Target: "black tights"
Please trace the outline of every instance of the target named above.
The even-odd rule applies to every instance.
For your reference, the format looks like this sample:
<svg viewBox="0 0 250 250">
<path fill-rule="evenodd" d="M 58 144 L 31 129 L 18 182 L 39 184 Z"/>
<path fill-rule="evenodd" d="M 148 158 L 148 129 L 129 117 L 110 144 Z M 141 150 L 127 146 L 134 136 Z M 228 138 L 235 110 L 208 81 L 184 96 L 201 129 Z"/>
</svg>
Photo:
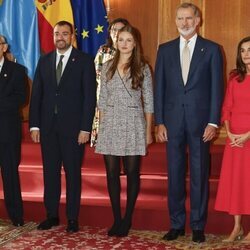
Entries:
<svg viewBox="0 0 250 250">
<path fill-rule="evenodd" d="M 127 176 L 127 197 L 126 210 L 125 214 L 124 219 L 129 225 L 132 220 L 132 216 L 139 191 L 140 185 L 140 161 L 141 157 L 137 155 L 138 156 L 127 156 L 119 157 L 121 156 L 104 155 L 105 166 L 106 166 L 108 190 L 111 202 L 114 219 L 115 223 L 120 223 L 121 221 L 120 193 L 121 192 L 120 177 L 120 158 L 122 158 L 124 169 L 124 171 Z"/>
</svg>

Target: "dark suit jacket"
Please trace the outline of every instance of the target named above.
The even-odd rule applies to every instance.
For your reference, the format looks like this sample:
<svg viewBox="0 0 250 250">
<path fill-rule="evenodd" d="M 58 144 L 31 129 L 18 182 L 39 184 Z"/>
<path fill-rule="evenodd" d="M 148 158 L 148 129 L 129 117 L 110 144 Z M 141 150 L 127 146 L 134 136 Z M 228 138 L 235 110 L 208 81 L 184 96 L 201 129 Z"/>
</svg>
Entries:
<svg viewBox="0 0 250 250">
<path fill-rule="evenodd" d="M 156 124 L 164 124 L 168 131 L 168 136 L 176 136 L 183 132 L 184 125 L 188 125 L 189 131 L 195 135 L 200 136 L 203 134 L 204 130 L 208 123 L 213 123 L 219 125 L 220 121 L 220 114 L 223 92 L 223 66 L 221 50 L 218 44 L 198 36 L 196 42 L 192 58 L 187 82 L 184 87 L 182 78 L 179 47 L 180 40 L 179 38 L 161 45 L 159 47 L 155 71 L 156 88 L 155 89 L 155 120 Z"/>
<path fill-rule="evenodd" d="M 40 127 L 41 135 L 49 132 L 51 128 L 54 115 L 55 106 L 57 105 L 58 114 L 57 115 L 61 132 L 67 136 L 78 136 L 80 130 L 87 131 L 91 131 L 92 124 L 96 101 L 96 86 L 94 61 L 92 57 L 74 48 L 73 48 L 70 56 L 61 78 L 59 86 L 57 86 L 56 77 L 56 50 L 40 58 L 37 66 L 33 83 L 29 116 L 30 127 Z"/>
<path fill-rule="evenodd" d="M 21 137 L 21 121 L 19 113 L 21 105 L 24 104 L 26 97 L 26 80 L 27 80 L 26 76 L 25 69 L 22 65 L 9 61 L 5 59 L 0 75 L 0 142 L 8 142 L 19 141 Z"/>
</svg>

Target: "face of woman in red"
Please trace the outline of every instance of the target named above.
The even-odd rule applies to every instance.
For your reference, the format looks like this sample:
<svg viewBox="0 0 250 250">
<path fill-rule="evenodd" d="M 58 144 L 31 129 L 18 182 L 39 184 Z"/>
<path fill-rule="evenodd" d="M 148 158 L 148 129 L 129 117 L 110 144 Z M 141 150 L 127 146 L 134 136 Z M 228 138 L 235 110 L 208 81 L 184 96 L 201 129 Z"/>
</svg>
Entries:
<svg viewBox="0 0 250 250">
<path fill-rule="evenodd" d="M 246 66 L 248 74 L 249 72 L 250 74 L 250 41 L 248 42 L 246 42 L 241 45 L 241 57 L 243 62 Z"/>
</svg>

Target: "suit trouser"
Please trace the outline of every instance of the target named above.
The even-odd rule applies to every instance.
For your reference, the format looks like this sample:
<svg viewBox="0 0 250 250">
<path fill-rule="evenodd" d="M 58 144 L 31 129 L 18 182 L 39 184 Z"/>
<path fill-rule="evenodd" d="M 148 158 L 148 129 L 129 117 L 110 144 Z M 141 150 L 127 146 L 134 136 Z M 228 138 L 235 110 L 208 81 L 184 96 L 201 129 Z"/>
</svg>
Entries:
<svg viewBox="0 0 250 250">
<path fill-rule="evenodd" d="M 177 229 L 185 229 L 186 213 L 185 205 L 186 195 L 185 183 L 186 175 L 186 160 L 187 156 L 186 151 L 188 144 L 189 154 L 190 178 L 190 227 L 194 230 L 203 230 L 206 225 L 208 197 L 208 189 L 209 167 L 210 163 L 209 156 L 209 143 L 205 143 L 202 141 L 202 137 L 197 137 L 186 131 L 182 135 L 174 137 L 170 137 L 167 144 L 168 168 L 168 203 L 170 215 L 171 227 Z"/>
<path fill-rule="evenodd" d="M 78 136 L 72 137 L 65 136 L 59 129 L 59 125 L 56 117 L 55 117 L 51 131 L 46 135 L 41 134 L 41 145 L 43 162 L 44 180 L 44 201 L 48 219 L 49 218 L 54 217 L 58 217 L 61 192 L 61 169 L 63 164 L 66 180 L 66 215 L 69 220 L 77 220 L 79 214 L 81 194 L 81 168 L 84 149 L 84 145 L 79 145 L 77 140 Z"/>
<path fill-rule="evenodd" d="M 9 143 L 0 142 L 0 162 L 2 178 L 3 182 L 4 198 L 8 214 L 11 220 L 22 219 L 23 217 L 23 206 L 21 194 L 19 175 L 18 171 L 18 167 L 20 162 L 20 158 L 21 142 L 17 141 L 18 142 L 7 142 Z"/>
</svg>

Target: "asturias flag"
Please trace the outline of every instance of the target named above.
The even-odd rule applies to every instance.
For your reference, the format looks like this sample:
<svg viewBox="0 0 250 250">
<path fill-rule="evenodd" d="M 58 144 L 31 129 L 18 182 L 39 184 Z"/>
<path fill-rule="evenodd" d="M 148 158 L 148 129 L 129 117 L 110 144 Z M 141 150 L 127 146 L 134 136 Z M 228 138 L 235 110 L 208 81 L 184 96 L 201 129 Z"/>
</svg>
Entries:
<svg viewBox="0 0 250 250">
<path fill-rule="evenodd" d="M 74 16 L 74 20 L 77 31 L 77 45 L 79 49 L 83 51 L 92 54 L 94 57 L 100 45 L 104 44 L 107 38 L 107 33 L 108 23 L 106 11 L 105 6 L 103 0 L 71 0 Z"/>
<path fill-rule="evenodd" d="M 17 62 L 25 66 L 28 70 L 28 76 L 33 79 L 35 68 L 40 55 L 40 49 L 38 32 L 37 17 L 37 11 L 33 0 L 0 0 L 0 34 L 4 35 L 7 39 L 11 52 L 17 60 Z"/>
</svg>

